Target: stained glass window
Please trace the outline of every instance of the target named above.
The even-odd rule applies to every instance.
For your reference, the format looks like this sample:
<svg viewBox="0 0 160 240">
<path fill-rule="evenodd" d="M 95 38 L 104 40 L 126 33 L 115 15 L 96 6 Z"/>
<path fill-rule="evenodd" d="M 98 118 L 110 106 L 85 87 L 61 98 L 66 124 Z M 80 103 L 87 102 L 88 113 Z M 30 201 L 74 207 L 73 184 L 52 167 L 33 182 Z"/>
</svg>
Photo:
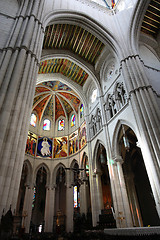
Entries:
<svg viewBox="0 0 160 240">
<path fill-rule="evenodd" d="M 87 159 L 85 169 L 86 173 L 86 176 L 89 176 L 89 163 Z"/>
<path fill-rule="evenodd" d="M 34 186 L 33 195 L 32 204 L 32 208 L 34 208 L 35 202 L 36 192 L 36 188 Z"/>
<path fill-rule="evenodd" d="M 80 118 L 82 118 L 84 114 L 84 109 L 83 104 L 81 104 L 80 109 Z"/>
<path fill-rule="evenodd" d="M 32 125 L 34 128 L 36 126 L 37 118 L 38 117 L 34 114 L 31 114 L 30 125 Z"/>
<path fill-rule="evenodd" d="M 119 0 L 92 0 L 92 1 L 97 3 L 103 6 L 108 8 L 109 9 L 113 9 L 115 7 Z"/>
<path fill-rule="evenodd" d="M 79 188 L 76 186 L 75 185 L 73 189 L 74 199 L 74 208 L 79 208 L 80 206 L 80 199 Z"/>
<path fill-rule="evenodd" d="M 74 193 L 74 208 L 77 208 L 78 206 L 78 201 L 77 190 L 77 186 L 74 186 L 74 191 L 73 189 Z"/>
<path fill-rule="evenodd" d="M 80 194 L 78 190 L 78 206 L 80 209 Z"/>
<path fill-rule="evenodd" d="M 50 127 L 51 123 L 49 119 L 45 119 L 43 122 L 43 130 L 50 130 Z"/>
<path fill-rule="evenodd" d="M 92 103 L 95 102 L 95 101 L 97 97 L 97 89 L 94 89 L 92 93 L 91 100 Z"/>
<path fill-rule="evenodd" d="M 58 122 L 58 131 L 63 131 L 65 126 L 65 120 L 64 119 L 60 119 Z"/>
<path fill-rule="evenodd" d="M 71 127 L 75 126 L 75 116 L 74 113 L 71 117 Z"/>
</svg>

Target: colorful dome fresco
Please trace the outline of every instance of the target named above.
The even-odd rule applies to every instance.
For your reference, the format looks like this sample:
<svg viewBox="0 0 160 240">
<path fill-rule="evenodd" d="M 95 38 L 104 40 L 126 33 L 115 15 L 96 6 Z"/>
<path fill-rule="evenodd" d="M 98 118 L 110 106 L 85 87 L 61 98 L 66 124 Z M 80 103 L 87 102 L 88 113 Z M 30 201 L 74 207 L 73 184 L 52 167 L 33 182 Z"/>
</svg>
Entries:
<svg viewBox="0 0 160 240">
<path fill-rule="evenodd" d="M 68 115 L 74 110 L 77 114 L 80 105 L 80 101 L 76 93 L 69 87 L 65 84 L 64 84 L 59 81 L 49 81 L 47 82 L 43 82 L 37 85 L 36 87 L 32 111 L 36 112 L 39 118 L 40 122 L 42 118 L 46 116 L 50 116 L 55 121 L 61 116 L 68 118 Z"/>
</svg>

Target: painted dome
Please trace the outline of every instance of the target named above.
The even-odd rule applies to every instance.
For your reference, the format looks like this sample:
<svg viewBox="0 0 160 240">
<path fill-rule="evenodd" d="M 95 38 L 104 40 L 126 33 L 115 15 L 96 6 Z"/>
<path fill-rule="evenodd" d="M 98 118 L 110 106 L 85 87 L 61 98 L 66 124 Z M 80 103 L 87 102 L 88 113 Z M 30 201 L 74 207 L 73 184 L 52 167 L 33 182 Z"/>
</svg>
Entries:
<svg viewBox="0 0 160 240">
<path fill-rule="evenodd" d="M 79 106 L 80 104 L 80 100 L 77 94 L 69 87 L 65 84 L 64 84 L 59 81 L 46 81 L 48 82 L 43 82 L 37 85 L 36 87 L 32 111 L 36 112 L 39 118 L 39 122 L 44 117 L 50 116 L 55 121 L 61 116 L 68 118 L 68 115 L 73 111 L 77 113 L 78 113 Z"/>
</svg>

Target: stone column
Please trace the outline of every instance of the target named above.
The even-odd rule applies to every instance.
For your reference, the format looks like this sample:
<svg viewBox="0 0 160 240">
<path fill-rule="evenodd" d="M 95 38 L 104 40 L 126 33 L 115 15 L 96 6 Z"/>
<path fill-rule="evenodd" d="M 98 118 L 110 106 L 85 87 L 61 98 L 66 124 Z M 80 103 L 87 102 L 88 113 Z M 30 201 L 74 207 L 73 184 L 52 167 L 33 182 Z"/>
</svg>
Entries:
<svg viewBox="0 0 160 240">
<path fill-rule="evenodd" d="M 116 164 L 116 168 L 114 168 L 115 176 L 116 189 L 117 207 L 116 215 L 117 227 L 122 227 L 120 228 L 129 227 L 133 227 L 133 224 L 131 214 L 128 197 L 127 194 L 126 186 L 123 173 L 122 167 L 123 161 L 120 155 L 115 158 Z"/>
<path fill-rule="evenodd" d="M 2 53 L 0 72 L 0 104 L 1 108 L 0 115 L 1 126 L 0 145 L 1 152 L 0 153 L 0 197 L 1 201 L 0 206 L 0 216 L 3 209 L 9 209 L 9 206 L 12 205 L 12 209 L 16 209 L 16 203 L 18 194 L 19 186 L 23 164 L 24 155 L 30 116 L 36 81 L 36 75 L 38 71 L 38 64 L 40 57 L 44 32 L 42 24 L 42 16 L 44 0 L 23 0 L 21 4 L 20 10 L 16 17 L 14 26 L 7 43 Z"/>
<path fill-rule="evenodd" d="M 134 55 L 126 58 L 122 61 L 122 70 L 128 92 L 129 92 L 131 106 L 133 110 L 136 121 L 140 139 L 139 140 L 144 161 L 150 182 L 154 197 L 158 214 L 160 215 L 160 190 L 159 192 L 160 186 L 160 160 L 159 162 L 160 156 L 160 130 L 159 126 L 160 120 L 160 112 L 154 94 L 153 90 L 151 86 L 148 81 L 143 65 L 138 55 Z"/>
<path fill-rule="evenodd" d="M 54 187 L 46 187 L 46 195 L 45 212 L 45 218 L 44 216 L 45 224 L 45 229 L 44 227 L 45 232 L 52 232 L 53 230 L 53 220 L 54 216 L 55 202 L 55 192 L 56 186 L 52 186 Z"/>
<path fill-rule="evenodd" d="M 131 207 L 131 212 L 133 221 L 133 225 L 137 227 L 143 227 L 143 223 L 142 219 L 139 205 L 137 197 L 137 195 L 134 182 L 134 177 L 133 173 L 129 171 L 129 172 L 126 177 L 127 179 L 127 181 L 126 186 L 127 184 L 129 202 Z"/>
<path fill-rule="evenodd" d="M 26 218 L 25 216 L 24 222 L 25 232 L 28 233 L 29 233 L 30 225 L 31 218 L 32 214 L 32 204 L 34 193 L 34 186 L 30 187 L 32 186 L 26 186 L 26 188 L 24 202 L 22 216 L 25 212 L 26 214 Z"/>
<path fill-rule="evenodd" d="M 99 219 L 99 214 L 101 214 L 101 210 L 102 210 L 104 206 L 103 205 L 102 187 L 101 184 L 101 171 L 100 171 L 96 169 L 95 169 L 93 173 L 93 184 L 91 188 L 95 189 L 93 190 L 95 191 L 91 191 L 92 195 L 92 197 L 94 200 L 94 205 L 92 205 L 92 214 L 94 218 L 93 217 L 94 223 L 93 227 L 94 225 L 95 227 L 98 223 Z"/>
<path fill-rule="evenodd" d="M 87 200 L 88 196 L 87 192 L 88 188 L 87 184 L 85 180 L 86 180 L 85 176 L 83 179 L 83 183 L 80 187 L 80 213 L 82 214 L 84 213 L 86 217 L 88 207 L 87 205 L 88 201 Z"/>
<path fill-rule="evenodd" d="M 96 204 L 95 191 L 96 193 L 95 186 L 95 178 L 93 176 L 95 175 L 93 171 L 94 171 L 93 168 L 94 170 L 93 162 L 94 160 L 92 155 L 92 151 L 91 138 L 93 137 L 90 132 L 89 129 L 89 116 L 85 116 L 85 117 L 87 128 L 86 127 L 87 133 L 87 143 L 89 151 L 88 152 L 89 168 L 89 177 L 90 189 L 92 189 L 92 191 L 90 191 L 91 201 L 91 206 L 92 218 L 92 222 L 93 226 L 96 226 L 97 224 L 98 218 L 97 220 L 96 208 Z"/>
<path fill-rule="evenodd" d="M 73 190 L 73 186 L 71 184 L 70 171 L 66 171 L 66 232 L 73 232 L 73 213 L 74 207 Z"/>
</svg>

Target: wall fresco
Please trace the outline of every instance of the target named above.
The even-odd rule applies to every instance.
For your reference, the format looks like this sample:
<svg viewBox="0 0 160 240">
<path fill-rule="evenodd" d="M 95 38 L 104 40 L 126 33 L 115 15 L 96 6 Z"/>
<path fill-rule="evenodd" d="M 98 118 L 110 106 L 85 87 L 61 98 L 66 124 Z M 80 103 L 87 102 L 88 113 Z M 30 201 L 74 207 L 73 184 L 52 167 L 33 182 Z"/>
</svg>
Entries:
<svg viewBox="0 0 160 240">
<path fill-rule="evenodd" d="M 76 131 L 69 136 L 69 155 L 76 153 L 78 150 L 78 130 Z"/>
<path fill-rule="evenodd" d="M 68 153 L 68 137 L 66 136 L 62 137 L 58 137 L 54 139 L 54 158 L 56 158 L 67 157 Z"/>
<path fill-rule="evenodd" d="M 30 155 L 35 156 L 36 149 L 37 139 L 37 135 L 29 131 L 28 134 L 26 146 L 25 153 L 29 154 Z"/>
</svg>

